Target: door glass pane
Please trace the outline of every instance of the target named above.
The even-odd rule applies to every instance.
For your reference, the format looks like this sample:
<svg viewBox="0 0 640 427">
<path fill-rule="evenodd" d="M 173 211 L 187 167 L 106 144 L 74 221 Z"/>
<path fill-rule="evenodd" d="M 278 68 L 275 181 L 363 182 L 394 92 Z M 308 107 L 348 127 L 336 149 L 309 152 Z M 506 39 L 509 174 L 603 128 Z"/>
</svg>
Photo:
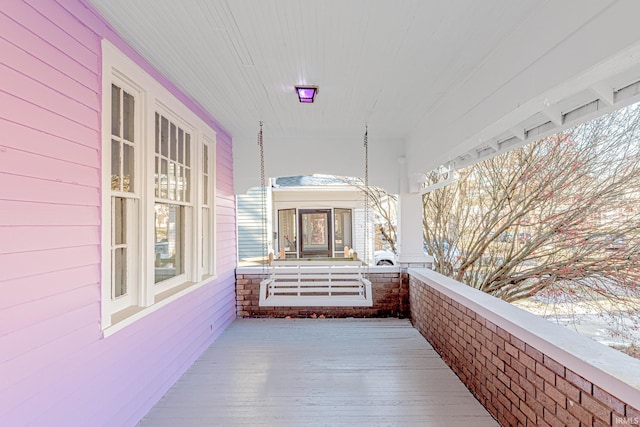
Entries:
<svg viewBox="0 0 640 427">
<path fill-rule="evenodd" d="M 331 256 L 331 242 L 329 237 L 331 228 L 330 219 L 330 210 L 319 210 L 307 212 L 301 211 L 301 222 L 302 244 L 301 248 L 302 256 L 317 256 L 326 257 Z"/>
</svg>

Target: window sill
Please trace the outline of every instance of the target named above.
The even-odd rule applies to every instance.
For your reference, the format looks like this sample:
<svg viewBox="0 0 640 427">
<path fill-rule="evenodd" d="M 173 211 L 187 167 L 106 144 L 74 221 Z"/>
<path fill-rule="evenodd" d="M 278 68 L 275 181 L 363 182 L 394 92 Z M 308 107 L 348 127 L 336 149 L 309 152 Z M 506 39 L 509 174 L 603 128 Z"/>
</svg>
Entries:
<svg viewBox="0 0 640 427">
<path fill-rule="evenodd" d="M 200 282 L 187 282 L 156 295 L 154 304 L 147 307 L 142 307 L 136 306 L 128 307 L 111 315 L 111 320 L 112 324 L 108 327 L 103 329 L 103 339 L 110 336 L 141 319 L 162 308 L 176 300 L 212 282 L 217 277 L 213 276 L 209 276 L 208 278 Z"/>
</svg>

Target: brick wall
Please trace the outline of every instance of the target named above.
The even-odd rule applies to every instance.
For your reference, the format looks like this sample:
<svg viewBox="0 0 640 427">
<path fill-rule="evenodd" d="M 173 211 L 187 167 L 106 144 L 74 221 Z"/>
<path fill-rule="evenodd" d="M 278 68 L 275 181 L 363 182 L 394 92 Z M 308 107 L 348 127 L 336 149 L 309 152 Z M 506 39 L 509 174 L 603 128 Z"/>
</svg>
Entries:
<svg viewBox="0 0 640 427">
<path fill-rule="evenodd" d="M 326 317 L 409 317 L 409 291 L 408 276 L 406 272 L 402 273 L 396 268 L 384 268 L 384 272 L 369 272 L 369 278 L 372 284 L 373 307 L 259 307 L 259 294 L 260 282 L 263 278 L 261 269 L 257 269 L 253 272 L 246 268 L 236 270 L 236 293 L 237 317 L 307 317 L 324 315 Z"/>
<path fill-rule="evenodd" d="M 599 426 L 640 425 L 640 415 L 637 404 L 633 406 L 625 400 L 625 396 L 637 403 L 640 390 L 636 394 L 620 382 L 606 380 L 609 391 L 602 389 L 602 383 L 592 378 L 585 378 L 572 370 L 573 364 L 564 365 L 534 346 L 497 325 L 498 321 L 492 322 L 464 304 L 460 303 L 417 278 L 412 276 L 410 280 L 410 295 L 411 315 L 414 325 L 427 339 L 445 361 L 493 416 L 503 425 L 542 426 Z M 633 373 L 633 368 L 638 369 L 634 359 L 629 358 L 627 364 Z M 594 342 L 603 351 L 616 352 Z"/>
</svg>

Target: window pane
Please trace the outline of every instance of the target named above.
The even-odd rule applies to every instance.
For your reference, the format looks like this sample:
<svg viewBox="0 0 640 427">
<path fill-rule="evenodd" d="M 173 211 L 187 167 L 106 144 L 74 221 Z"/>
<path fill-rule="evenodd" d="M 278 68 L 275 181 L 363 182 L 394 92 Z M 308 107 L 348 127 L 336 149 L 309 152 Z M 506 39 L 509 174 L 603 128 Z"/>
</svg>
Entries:
<svg viewBox="0 0 640 427">
<path fill-rule="evenodd" d="M 120 168 L 121 164 L 120 149 L 120 143 L 116 140 L 112 140 L 111 149 L 111 190 L 120 190 Z"/>
<path fill-rule="evenodd" d="M 128 144 L 123 144 L 123 190 L 129 192 L 134 192 L 134 147 Z"/>
<path fill-rule="evenodd" d="M 127 259 L 126 248 L 118 248 L 114 250 L 113 264 L 114 270 L 112 280 L 112 296 L 114 299 L 127 294 Z"/>
<path fill-rule="evenodd" d="M 296 229 L 296 209 L 278 210 L 278 225 L 279 249 L 284 248 L 286 252 L 296 252 L 297 248 Z"/>
<path fill-rule="evenodd" d="M 178 160 L 177 159 L 177 141 L 176 128 L 175 124 L 171 123 L 170 128 L 170 159 L 174 161 Z"/>
<path fill-rule="evenodd" d="M 160 198 L 168 198 L 168 163 L 166 159 L 161 159 L 160 188 Z"/>
<path fill-rule="evenodd" d="M 159 114 L 155 112 L 155 153 L 159 153 L 160 151 L 160 124 L 159 126 L 160 121 Z"/>
<path fill-rule="evenodd" d="M 160 155 L 167 157 L 168 155 L 169 122 L 166 118 L 162 117 L 161 119 L 160 142 L 161 140 Z"/>
<path fill-rule="evenodd" d="M 185 136 L 185 164 L 186 166 L 190 166 L 190 134 L 186 133 Z"/>
<path fill-rule="evenodd" d="M 155 283 L 174 277 L 184 272 L 184 245 L 182 233 L 183 233 L 183 208 L 179 206 L 164 204 L 155 204 Z"/>
<path fill-rule="evenodd" d="M 209 252 L 210 242 L 210 227 L 209 208 L 202 208 L 202 234 L 201 238 L 202 246 L 201 250 L 202 252 L 202 261 L 201 265 L 203 270 L 203 274 L 207 274 L 210 273 L 209 264 L 210 266 L 210 256 Z"/>
<path fill-rule="evenodd" d="M 208 168 L 209 164 L 208 155 L 208 145 L 204 145 L 203 148 L 203 172 L 206 174 L 208 174 Z"/>
<path fill-rule="evenodd" d="M 169 162 L 169 193 L 168 197 L 171 201 L 176 199 L 175 192 L 176 194 L 176 167 L 175 163 L 171 162 Z"/>
<path fill-rule="evenodd" d="M 186 168 L 185 171 L 184 189 L 185 193 L 184 198 L 185 201 L 190 202 L 190 169 Z"/>
<path fill-rule="evenodd" d="M 184 133 L 182 129 L 178 129 L 178 162 L 180 163 L 184 163 Z"/>
<path fill-rule="evenodd" d="M 176 179 L 177 185 L 176 198 L 179 202 L 180 201 L 184 200 L 183 196 L 184 192 L 184 179 L 183 177 L 184 173 L 184 169 L 182 166 L 178 166 L 176 169 L 177 174 Z"/>
<path fill-rule="evenodd" d="M 126 198 L 117 197 L 113 199 L 114 206 L 113 219 L 113 245 L 119 245 L 126 244 L 126 226 L 127 228 L 126 219 Z"/>
<path fill-rule="evenodd" d="M 134 131 L 135 119 L 134 115 L 135 101 L 134 97 L 130 94 L 123 91 L 123 138 L 129 141 L 134 142 Z"/>
<path fill-rule="evenodd" d="M 154 158 L 154 165 L 155 169 L 154 173 L 155 185 L 155 197 L 159 197 L 160 195 L 160 179 L 159 166 L 160 160 L 158 157 Z"/>
<path fill-rule="evenodd" d="M 343 250 L 345 246 L 352 248 L 352 230 L 351 209 L 334 209 L 335 221 L 334 220 L 335 250 L 338 253 Z"/>
<path fill-rule="evenodd" d="M 120 88 L 112 84 L 112 108 L 111 127 L 111 131 L 112 135 L 116 136 L 120 136 Z"/>
<path fill-rule="evenodd" d="M 204 191 L 203 198 L 203 204 L 208 204 L 208 195 L 209 191 L 208 180 L 208 176 L 205 175 L 203 182 L 203 193 Z"/>
</svg>

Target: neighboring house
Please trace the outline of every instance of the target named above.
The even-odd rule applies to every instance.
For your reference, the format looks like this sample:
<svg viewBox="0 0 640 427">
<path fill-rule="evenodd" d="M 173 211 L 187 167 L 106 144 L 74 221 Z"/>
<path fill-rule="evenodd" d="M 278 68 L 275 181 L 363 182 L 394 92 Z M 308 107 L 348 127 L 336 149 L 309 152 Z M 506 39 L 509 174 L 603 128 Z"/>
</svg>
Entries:
<svg viewBox="0 0 640 427">
<path fill-rule="evenodd" d="M 81 1 L 71 0 L 3 1 L 0 16 L 0 247 L 0 426 L 36 425 L 133 425 L 146 413 L 213 340 L 235 319 L 235 292 L 236 242 L 231 139 L 228 133 L 139 56 Z"/>
<path fill-rule="evenodd" d="M 375 226 L 373 219 L 372 209 L 368 208 L 369 220 L 365 220 L 365 195 L 356 187 L 336 177 L 323 175 L 281 177 L 274 180 L 265 195 L 264 202 L 266 208 L 262 210 L 263 198 L 259 188 L 252 189 L 245 195 L 238 195 L 238 237 L 239 257 L 241 261 L 264 257 L 265 240 L 267 249 L 273 251 L 276 258 L 341 258 L 345 256 L 345 247 L 354 250 L 360 259 L 371 261 L 373 250 L 373 237 Z M 262 220 L 265 212 L 267 221 Z"/>
</svg>

